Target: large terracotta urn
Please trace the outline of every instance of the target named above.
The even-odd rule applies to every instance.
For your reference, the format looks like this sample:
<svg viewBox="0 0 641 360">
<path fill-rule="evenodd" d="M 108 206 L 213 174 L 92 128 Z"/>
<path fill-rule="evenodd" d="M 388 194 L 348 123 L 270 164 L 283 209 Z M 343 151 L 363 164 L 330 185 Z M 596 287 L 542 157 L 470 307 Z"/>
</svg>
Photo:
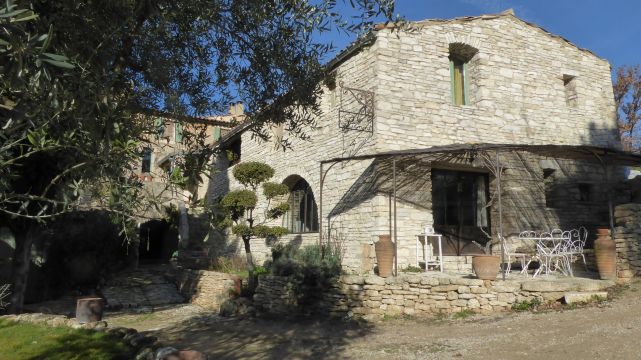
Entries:
<svg viewBox="0 0 641 360">
<path fill-rule="evenodd" d="M 379 240 L 375 244 L 375 249 L 378 267 L 378 272 L 379 276 L 384 277 L 388 277 L 392 276 L 393 272 L 394 245 L 391 239 L 390 235 L 379 235 Z"/>
<path fill-rule="evenodd" d="M 500 257 L 496 255 L 474 255 L 472 259 L 472 268 L 478 279 L 487 280 L 495 280 L 499 272 L 500 268 Z"/>
<path fill-rule="evenodd" d="M 616 246 L 610 235 L 609 229 L 601 228 L 597 230 L 598 239 L 594 243 L 594 251 L 598 270 L 601 279 L 612 280 L 616 280 Z"/>
</svg>

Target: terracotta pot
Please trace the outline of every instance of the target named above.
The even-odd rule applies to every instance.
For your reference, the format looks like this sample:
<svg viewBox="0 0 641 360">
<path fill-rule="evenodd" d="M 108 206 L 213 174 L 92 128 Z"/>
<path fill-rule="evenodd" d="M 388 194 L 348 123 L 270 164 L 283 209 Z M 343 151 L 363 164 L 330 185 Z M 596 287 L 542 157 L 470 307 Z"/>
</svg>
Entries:
<svg viewBox="0 0 641 360">
<path fill-rule="evenodd" d="M 384 277 L 388 277 L 392 276 L 393 272 L 394 245 L 391 239 L 390 235 L 380 235 L 378 240 L 375 244 L 375 249 L 378 267 L 379 276 Z"/>
<path fill-rule="evenodd" d="M 496 255 L 474 255 L 472 259 L 472 267 L 477 277 L 478 278 L 484 280 L 495 280 L 499 272 L 500 268 L 500 257 Z"/>
<path fill-rule="evenodd" d="M 76 317 L 76 321 L 81 324 L 92 322 L 101 321 L 103 313 L 103 307 L 104 303 L 102 298 L 97 298 L 81 298 L 77 300 Z"/>
<path fill-rule="evenodd" d="M 616 280 L 616 247 L 615 243 L 611 238 L 609 229 L 597 229 L 598 238 L 594 243 L 594 251 L 598 270 L 601 279 Z"/>
</svg>

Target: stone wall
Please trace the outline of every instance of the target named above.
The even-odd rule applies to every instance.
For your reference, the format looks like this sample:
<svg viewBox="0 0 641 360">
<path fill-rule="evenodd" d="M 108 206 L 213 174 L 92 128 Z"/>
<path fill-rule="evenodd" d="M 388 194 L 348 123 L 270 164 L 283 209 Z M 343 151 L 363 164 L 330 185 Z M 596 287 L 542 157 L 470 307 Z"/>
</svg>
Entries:
<svg viewBox="0 0 641 360">
<path fill-rule="evenodd" d="M 563 278 L 550 280 L 534 279 L 524 279 L 487 281 L 471 278 L 450 276 L 443 274 L 404 274 L 398 277 L 383 278 L 373 275 L 367 276 L 345 275 L 336 281 L 313 309 L 302 309 L 297 306 L 296 289 L 288 277 L 262 276 L 254 298 L 254 305 L 259 315 L 284 316 L 312 312 L 341 317 L 357 316 L 367 319 L 376 319 L 388 315 L 427 315 L 441 313 L 453 313 L 467 310 L 479 313 L 487 313 L 508 310 L 514 303 L 537 300 L 543 303 L 558 301 L 569 294 L 583 293 L 589 299 L 591 295 L 595 294 L 614 285 L 612 281 L 575 278 Z"/>
<path fill-rule="evenodd" d="M 616 244 L 617 256 L 617 274 L 619 281 L 623 282 L 628 281 L 633 277 L 641 274 L 641 204 L 624 204 L 615 207 L 615 232 L 614 239 Z"/>
<path fill-rule="evenodd" d="M 236 275 L 211 271 L 201 270 L 192 270 L 186 269 L 180 271 L 176 280 L 179 291 L 185 298 L 190 299 L 190 303 L 212 310 L 219 311 L 221 306 L 228 300 L 233 298 L 240 293 L 241 287 L 241 279 Z"/>
</svg>

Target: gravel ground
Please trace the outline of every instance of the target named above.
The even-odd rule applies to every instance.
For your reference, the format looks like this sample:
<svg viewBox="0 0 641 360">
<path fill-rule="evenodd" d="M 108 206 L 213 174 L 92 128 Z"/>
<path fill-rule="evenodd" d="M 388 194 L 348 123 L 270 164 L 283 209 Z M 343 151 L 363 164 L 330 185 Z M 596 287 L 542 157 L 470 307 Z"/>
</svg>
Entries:
<svg viewBox="0 0 641 360">
<path fill-rule="evenodd" d="M 122 314 L 107 316 L 110 326 L 126 326 L 150 333 L 166 343 L 202 351 L 217 359 L 458 359 L 641 359 L 641 283 L 635 282 L 612 301 L 573 309 L 567 307 L 557 310 L 517 313 L 512 312 L 488 316 L 473 316 L 461 319 L 447 318 L 395 319 L 374 323 L 361 323 L 324 320 L 302 320 L 298 321 L 222 318 L 193 306 L 184 306 L 147 314 Z"/>
</svg>

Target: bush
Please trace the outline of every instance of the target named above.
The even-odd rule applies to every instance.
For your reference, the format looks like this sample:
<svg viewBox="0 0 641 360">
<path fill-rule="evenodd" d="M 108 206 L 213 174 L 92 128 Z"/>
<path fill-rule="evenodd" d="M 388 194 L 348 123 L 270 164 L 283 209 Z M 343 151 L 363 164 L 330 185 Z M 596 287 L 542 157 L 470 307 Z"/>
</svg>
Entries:
<svg viewBox="0 0 641 360">
<path fill-rule="evenodd" d="M 277 245 L 272 248 L 272 263 L 267 263 L 273 275 L 292 277 L 295 292 L 297 296 L 298 304 L 305 312 L 313 312 L 319 309 L 318 305 L 323 296 L 332 285 L 335 278 L 341 274 L 342 249 L 336 244 L 331 243 L 323 246 L 315 245 L 306 246 L 298 250 L 290 246 Z"/>
<path fill-rule="evenodd" d="M 246 260 L 244 257 L 237 255 L 232 255 L 230 256 L 221 256 L 216 258 L 211 266 L 211 270 L 227 273 L 239 275 L 245 277 L 247 276 L 247 269 Z"/>
</svg>

